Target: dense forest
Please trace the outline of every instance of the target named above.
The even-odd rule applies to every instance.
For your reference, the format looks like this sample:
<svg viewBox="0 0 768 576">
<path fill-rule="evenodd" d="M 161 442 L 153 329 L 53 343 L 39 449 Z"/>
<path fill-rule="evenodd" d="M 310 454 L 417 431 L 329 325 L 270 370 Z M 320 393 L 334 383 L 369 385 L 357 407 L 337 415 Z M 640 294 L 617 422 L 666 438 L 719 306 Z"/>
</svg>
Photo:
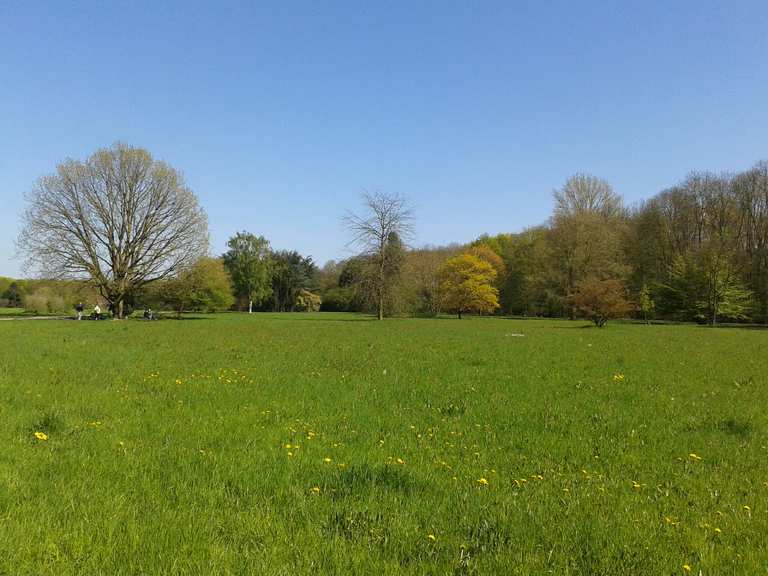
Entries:
<svg viewBox="0 0 768 576">
<path fill-rule="evenodd" d="M 311 257 L 287 250 L 272 250 L 267 239 L 243 231 L 229 240 L 227 253 L 201 262 L 175 277 L 161 280 L 129 295 L 125 305 L 136 308 L 150 305 L 179 311 L 229 308 L 280 311 L 308 310 L 376 312 L 379 307 L 384 315 L 435 315 L 441 312 L 474 312 L 567 318 L 585 314 L 584 300 L 610 292 L 622 302 L 614 311 L 639 318 L 705 322 L 768 322 L 768 162 L 758 162 L 752 169 L 737 174 L 692 173 L 679 183 L 634 206 L 627 206 L 607 182 L 590 175 L 575 175 L 554 193 L 554 211 L 546 223 L 515 233 L 483 235 L 467 245 L 416 248 L 407 246 L 411 223 L 402 198 L 397 203 L 409 225 L 381 230 L 378 243 L 364 246 L 359 255 L 318 267 Z M 46 312 L 65 311 L 81 300 L 94 301 L 101 296 L 88 282 L 0 279 L 0 305 Z M 376 216 L 384 195 L 370 200 L 366 207 Z"/>
<path fill-rule="evenodd" d="M 636 317 L 715 323 L 722 321 L 768 322 L 768 163 L 762 161 L 746 172 L 735 174 L 692 173 L 680 183 L 633 207 L 627 207 L 607 182 L 591 176 L 576 175 L 554 194 L 555 210 L 547 223 L 518 233 L 481 236 L 470 245 L 406 251 L 398 288 L 392 292 L 391 312 L 433 314 L 441 309 L 439 270 L 445 259 L 468 250 L 477 252 L 495 267 L 501 314 L 566 317 L 575 316 L 574 297 L 582 284 L 591 280 L 616 280 L 624 287 Z M 325 308 L 366 310 L 363 256 L 338 263 L 328 263 L 317 276 Z"/>
</svg>

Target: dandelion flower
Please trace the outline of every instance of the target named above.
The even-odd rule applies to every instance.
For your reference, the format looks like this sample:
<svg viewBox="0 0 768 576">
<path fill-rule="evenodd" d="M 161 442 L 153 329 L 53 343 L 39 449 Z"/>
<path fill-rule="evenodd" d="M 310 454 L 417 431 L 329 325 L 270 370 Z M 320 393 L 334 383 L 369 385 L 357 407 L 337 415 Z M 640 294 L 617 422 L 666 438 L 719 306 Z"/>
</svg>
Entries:
<svg viewBox="0 0 768 576">
<path fill-rule="evenodd" d="M 332 461 L 332 459 L 328 457 L 325 457 L 323 460 L 324 463 L 326 464 L 330 464 Z"/>
<path fill-rule="evenodd" d="M 748 512 L 751 511 L 751 507 L 748 505 L 743 505 L 742 508 L 743 510 Z"/>
<path fill-rule="evenodd" d="M 48 436 L 43 432 L 39 431 L 34 433 L 35 438 L 41 441 L 44 441 L 48 440 Z"/>
<path fill-rule="evenodd" d="M 625 377 L 624 374 L 620 373 L 615 373 L 613 376 L 613 381 L 617 382 L 622 381 L 623 381 Z"/>
<path fill-rule="evenodd" d="M 489 483 L 487 479 L 483 477 L 482 477 L 477 480 L 477 482 L 478 484 L 484 486 L 488 485 Z"/>
<path fill-rule="evenodd" d="M 714 527 L 714 531 L 717 535 L 718 534 L 722 533 L 722 530 L 720 528 L 716 527 L 715 529 Z"/>
<path fill-rule="evenodd" d="M 320 487 L 318 486 L 313 486 L 310 490 L 311 493 L 314 494 L 319 494 L 320 492 Z"/>
<path fill-rule="evenodd" d="M 702 458 L 698 455 L 695 453 L 690 453 L 688 456 L 691 461 L 697 462 L 702 460 Z"/>
<path fill-rule="evenodd" d="M 683 571 L 687 573 L 689 573 L 691 572 L 691 568 L 690 565 L 686 564 L 685 563 L 682 567 Z"/>
<path fill-rule="evenodd" d="M 405 463 L 403 459 L 399 458 L 397 458 L 396 461 L 397 464 L 402 465 Z"/>
<path fill-rule="evenodd" d="M 427 539 L 433 542 L 437 541 L 436 540 L 436 536 L 433 534 L 428 534 L 427 537 Z"/>
</svg>

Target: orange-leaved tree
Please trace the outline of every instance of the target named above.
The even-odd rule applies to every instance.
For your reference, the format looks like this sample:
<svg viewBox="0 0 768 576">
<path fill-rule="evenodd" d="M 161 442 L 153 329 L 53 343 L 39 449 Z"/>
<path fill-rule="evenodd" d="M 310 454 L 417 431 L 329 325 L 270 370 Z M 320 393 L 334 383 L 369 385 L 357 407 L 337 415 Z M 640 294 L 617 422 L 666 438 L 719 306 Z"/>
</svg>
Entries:
<svg viewBox="0 0 768 576">
<path fill-rule="evenodd" d="M 577 290 L 571 297 L 572 304 L 581 315 L 593 321 L 597 327 L 603 327 L 609 319 L 621 317 L 633 310 L 632 304 L 628 301 L 626 296 L 627 292 L 624 283 L 617 279 L 608 279 L 602 280 L 594 278 L 589 278 L 580 283 Z"/>
<path fill-rule="evenodd" d="M 464 312 L 492 312 L 499 307 L 498 296 L 498 290 L 494 286 L 496 272 L 491 264 L 471 254 L 462 254 L 446 260 L 439 271 L 441 297 L 444 309 L 456 313 L 460 319 Z"/>
</svg>

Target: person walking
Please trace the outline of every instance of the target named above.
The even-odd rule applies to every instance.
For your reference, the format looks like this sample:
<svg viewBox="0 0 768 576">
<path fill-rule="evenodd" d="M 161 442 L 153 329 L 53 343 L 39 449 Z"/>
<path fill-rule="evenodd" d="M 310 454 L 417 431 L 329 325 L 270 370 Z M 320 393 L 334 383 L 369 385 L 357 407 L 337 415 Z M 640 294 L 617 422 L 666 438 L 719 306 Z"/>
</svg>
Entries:
<svg viewBox="0 0 768 576">
<path fill-rule="evenodd" d="M 93 310 L 93 317 L 96 321 L 100 319 L 101 309 L 97 302 L 94 307 Z"/>
<path fill-rule="evenodd" d="M 82 302 L 78 302 L 78 303 L 75 308 L 76 310 L 77 316 L 77 320 L 81 320 L 82 318 L 83 313 L 84 309 L 84 306 Z"/>
</svg>

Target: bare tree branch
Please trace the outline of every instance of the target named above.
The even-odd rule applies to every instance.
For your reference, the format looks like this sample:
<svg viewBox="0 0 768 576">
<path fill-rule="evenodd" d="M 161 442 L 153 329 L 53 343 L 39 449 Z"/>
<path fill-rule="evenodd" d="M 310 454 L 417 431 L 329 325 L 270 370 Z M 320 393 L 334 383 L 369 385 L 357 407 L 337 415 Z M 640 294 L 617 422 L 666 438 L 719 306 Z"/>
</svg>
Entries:
<svg viewBox="0 0 768 576">
<path fill-rule="evenodd" d="M 111 148 L 99 150 L 86 161 L 67 160 L 59 165 L 55 174 L 42 177 L 28 196 L 18 246 L 28 268 L 48 277 L 91 280 L 122 316 L 122 305 L 126 296 L 148 283 L 187 267 L 208 250 L 207 219 L 194 194 L 185 186 L 181 176 L 171 167 L 154 159 L 143 149 L 117 144 Z"/>
</svg>

